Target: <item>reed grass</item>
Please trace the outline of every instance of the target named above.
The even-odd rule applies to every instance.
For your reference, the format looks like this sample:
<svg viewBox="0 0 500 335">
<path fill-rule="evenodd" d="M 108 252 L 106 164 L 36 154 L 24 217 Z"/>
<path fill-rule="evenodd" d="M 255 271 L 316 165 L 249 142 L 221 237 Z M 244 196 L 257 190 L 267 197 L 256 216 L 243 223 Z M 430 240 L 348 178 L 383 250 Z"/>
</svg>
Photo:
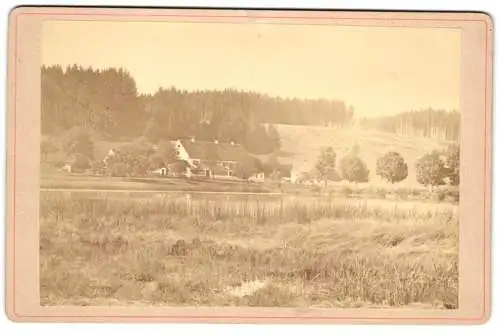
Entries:
<svg viewBox="0 0 500 335">
<path fill-rule="evenodd" d="M 375 201 L 357 201 L 339 198 L 320 199 L 280 198 L 229 199 L 215 198 L 195 199 L 183 196 L 113 197 L 101 194 L 91 196 L 57 192 L 41 194 L 40 203 L 41 230 L 40 245 L 41 302 L 45 305 L 99 305 L 122 304 L 205 306 L 329 307 L 369 307 L 380 308 L 418 306 L 431 308 L 458 308 L 458 221 L 455 206 Z M 233 294 L 237 288 L 247 294 Z"/>
</svg>

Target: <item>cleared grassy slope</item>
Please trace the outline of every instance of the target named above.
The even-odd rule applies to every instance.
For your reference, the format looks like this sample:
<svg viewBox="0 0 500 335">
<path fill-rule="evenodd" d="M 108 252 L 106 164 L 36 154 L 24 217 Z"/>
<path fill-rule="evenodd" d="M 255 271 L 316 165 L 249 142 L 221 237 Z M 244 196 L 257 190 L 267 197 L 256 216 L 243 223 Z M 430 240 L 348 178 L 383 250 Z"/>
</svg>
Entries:
<svg viewBox="0 0 500 335">
<path fill-rule="evenodd" d="M 359 155 L 367 164 L 370 171 L 371 183 L 383 183 L 375 174 L 376 168 L 376 160 L 385 153 L 389 151 L 395 151 L 401 154 L 408 164 L 409 172 L 408 178 L 401 184 L 410 185 L 416 185 L 416 177 L 415 164 L 419 157 L 432 150 L 445 148 L 450 142 L 441 142 L 428 138 L 405 136 L 366 130 L 357 128 L 345 129 L 339 129 L 309 126 L 275 125 L 280 135 L 283 150 L 295 153 L 294 166 L 307 171 L 313 169 L 321 148 L 331 145 L 337 154 L 337 162 L 357 144 L 359 148 Z"/>
</svg>

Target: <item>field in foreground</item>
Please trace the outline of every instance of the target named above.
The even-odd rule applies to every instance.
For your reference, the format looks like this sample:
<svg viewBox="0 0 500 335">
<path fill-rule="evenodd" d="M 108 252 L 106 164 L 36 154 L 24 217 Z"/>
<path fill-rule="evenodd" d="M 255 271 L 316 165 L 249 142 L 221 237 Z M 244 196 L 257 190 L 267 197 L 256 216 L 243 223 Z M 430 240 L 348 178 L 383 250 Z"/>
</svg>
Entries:
<svg viewBox="0 0 500 335">
<path fill-rule="evenodd" d="M 380 308 L 397 307 L 424 308 L 458 308 L 458 222 L 456 206 L 449 204 L 426 204 L 414 202 L 390 202 L 386 200 L 346 199 L 312 199 L 288 197 L 191 197 L 96 193 L 91 195 L 74 192 L 42 192 L 40 202 L 40 284 L 42 305 L 116 305 L 219 306 Z"/>
</svg>

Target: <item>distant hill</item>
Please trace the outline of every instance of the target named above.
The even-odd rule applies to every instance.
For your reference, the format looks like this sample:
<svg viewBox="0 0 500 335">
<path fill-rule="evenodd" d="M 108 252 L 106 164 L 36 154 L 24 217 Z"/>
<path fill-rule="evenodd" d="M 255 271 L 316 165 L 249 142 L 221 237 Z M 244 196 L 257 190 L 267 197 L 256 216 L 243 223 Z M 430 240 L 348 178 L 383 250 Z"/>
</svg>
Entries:
<svg viewBox="0 0 500 335">
<path fill-rule="evenodd" d="M 382 132 L 366 130 L 361 128 L 352 128 L 336 129 L 324 127 L 284 125 L 275 125 L 281 139 L 283 151 L 295 153 L 293 160 L 293 166 L 303 171 L 309 171 L 313 169 L 321 148 L 331 146 L 337 154 L 337 162 L 345 155 L 350 152 L 355 145 L 359 145 L 359 155 L 367 164 L 370 171 L 370 179 L 372 183 L 383 183 L 376 174 L 376 160 L 388 151 L 396 151 L 402 155 L 407 163 L 409 169 L 408 178 L 401 183 L 408 185 L 416 185 L 416 179 L 415 164 L 419 157 L 435 149 L 443 149 L 453 142 L 435 140 L 424 137 L 404 136 Z"/>
</svg>

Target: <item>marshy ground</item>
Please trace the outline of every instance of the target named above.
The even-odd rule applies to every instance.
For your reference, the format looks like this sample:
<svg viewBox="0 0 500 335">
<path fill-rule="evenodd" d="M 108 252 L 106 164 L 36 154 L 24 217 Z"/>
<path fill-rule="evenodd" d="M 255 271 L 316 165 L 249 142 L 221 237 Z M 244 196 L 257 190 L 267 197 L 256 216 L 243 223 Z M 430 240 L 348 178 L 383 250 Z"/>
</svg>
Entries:
<svg viewBox="0 0 500 335">
<path fill-rule="evenodd" d="M 42 305 L 143 305 L 178 306 L 332 307 L 349 308 L 458 308 L 458 223 L 457 206 L 453 204 L 375 199 L 284 197 L 268 197 L 261 195 L 249 197 L 161 195 L 155 193 L 138 195 L 122 194 L 63 192 L 40 192 L 40 283 Z"/>
</svg>

